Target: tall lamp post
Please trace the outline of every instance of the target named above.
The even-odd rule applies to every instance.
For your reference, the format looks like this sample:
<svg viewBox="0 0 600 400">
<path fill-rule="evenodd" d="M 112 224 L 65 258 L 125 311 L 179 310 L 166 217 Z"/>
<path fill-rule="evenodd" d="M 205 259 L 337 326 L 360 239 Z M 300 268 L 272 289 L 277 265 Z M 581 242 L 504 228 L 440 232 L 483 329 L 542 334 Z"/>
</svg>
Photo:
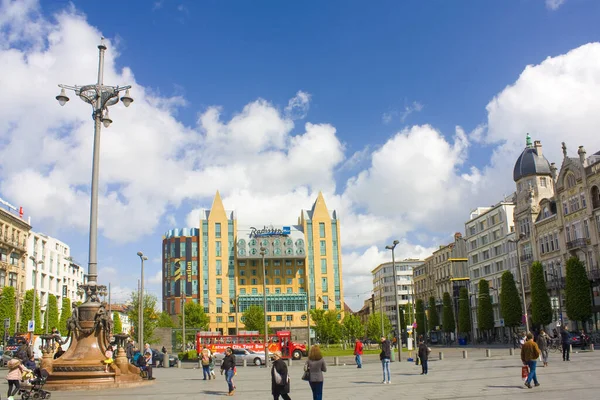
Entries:
<svg viewBox="0 0 600 400">
<path fill-rule="evenodd" d="M 144 335 L 143 331 L 144 325 L 144 261 L 148 260 L 148 257 L 144 255 L 140 250 L 137 254 L 140 258 L 141 262 L 141 273 L 140 288 L 139 299 L 138 322 L 139 328 L 138 336 L 139 346 L 144 346 Z M 140 347 L 140 350 L 143 351 L 143 347 Z"/>
<path fill-rule="evenodd" d="M 264 318 L 264 336 L 265 368 L 269 367 L 268 342 L 268 328 L 267 309 L 267 305 L 266 282 L 266 277 L 265 256 L 268 250 L 264 247 L 260 247 L 260 254 L 262 258 L 263 276 L 263 296 Z"/>
<path fill-rule="evenodd" d="M 561 324 L 561 326 L 563 325 L 562 306 L 562 299 L 560 285 L 560 278 L 554 266 L 553 265 L 552 270 L 553 271 L 549 274 L 552 277 L 556 287 L 558 299 L 558 306 L 559 320 Z M 560 263 L 557 264 L 560 265 Z"/>
<path fill-rule="evenodd" d="M 395 253 L 394 251 L 399 242 L 398 240 L 394 240 L 392 245 L 387 245 L 385 249 L 391 250 L 392 256 L 392 264 L 394 284 L 395 299 L 396 321 L 396 341 L 398 348 L 398 361 L 402 361 L 401 355 L 402 351 L 402 345 L 400 333 L 401 329 L 400 318 L 399 301 L 398 294 L 397 275 L 395 261 Z"/>
<path fill-rule="evenodd" d="M 34 264 L 35 270 L 35 276 L 33 293 L 32 306 L 32 315 L 31 320 L 34 321 L 34 325 L 35 323 L 35 310 L 37 293 L 38 271 L 38 265 L 42 264 L 45 262 L 42 260 L 36 260 L 34 256 L 30 256 L 30 260 L 32 260 Z"/>
<path fill-rule="evenodd" d="M 508 241 L 516 244 L 517 248 L 517 264 L 520 282 L 522 298 L 523 311 L 524 319 L 525 317 L 526 332 L 529 332 L 529 325 L 527 309 L 526 303 L 525 290 L 522 269 L 520 260 L 519 249 L 519 245 L 520 241 L 527 237 L 522 232 L 517 240 L 509 239 Z"/>
<path fill-rule="evenodd" d="M 108 86 L 103 84 L 104 66 L 104 54 L 107 48 L 103 37 L 99 46 L 99 59 L 97 83 L 81 86 L 74 86 L 59 84 L 61 91 L 56 99 L 62 107 L 69 101 L 65 89 L 71 90 L 84 101 L 90 104 L 93 110 L 92 117 L 94 121 L 94 135 L 91 192 L 90 219 L 88 281 L 85 294 L 94 301 L 99 301 L 96 294 L 98 290 L 97 251 L 98 193 L 101 125 L 108 128 L 112 122 L 108 112 L 108 107 L 118 104 L 120 92 L 125 91 L 124 95 L 120 99 L 127 108 L 134 101 L 129 92 L 131 85 L 121 86 Z"/>
</svg>

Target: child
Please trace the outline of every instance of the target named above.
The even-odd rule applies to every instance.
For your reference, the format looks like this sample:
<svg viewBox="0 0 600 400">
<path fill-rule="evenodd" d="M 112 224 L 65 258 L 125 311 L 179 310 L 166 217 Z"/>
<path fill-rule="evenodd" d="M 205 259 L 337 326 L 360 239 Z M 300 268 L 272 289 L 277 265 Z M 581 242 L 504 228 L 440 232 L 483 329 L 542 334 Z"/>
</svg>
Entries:
<svg viewBox="0 0 600 400">
<path fill-rule="evenodd" d="M 19 392 L 20 387 L 20 383 L 24 369 L 19 359 L 13 358 L 7 363 L 8 371 L 6 378 L 8 382 L 8 400 L 14 400 L 13 396 Z"/>
<path fill-rule="evenodd" d="M 212 362 L 212 357 L 210 356 L 210 352 L 206 348 L 202 350 L 201 357 L 201 363 L 203 371 L 203 380 L 212 379 L 212 376 L 210 372 L 210 365 Z"/>
<path fill-rule="evenodd" d="M 113 351 L 112 346 L 109 345 L 105 353 L 105 355 L 106 359 L 104 360 L 105 366 L 105 372 L 108 373 L 110 365 L 114 362 L 113 357 Z"/>
</svg>

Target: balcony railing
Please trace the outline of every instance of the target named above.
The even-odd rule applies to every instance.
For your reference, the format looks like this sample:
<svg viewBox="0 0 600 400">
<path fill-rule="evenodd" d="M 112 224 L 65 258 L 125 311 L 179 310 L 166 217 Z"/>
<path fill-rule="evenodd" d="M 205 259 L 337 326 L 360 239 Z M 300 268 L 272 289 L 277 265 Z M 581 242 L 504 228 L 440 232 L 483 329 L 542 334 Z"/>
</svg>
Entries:
<svg viewBox="0 0 600 400">
<path fill-rule="evenodd" d="M 533 255 L 530 253 L 525 253 L 520 256 L 520 260 L 521 262 L 530 261 L 533 259 Z"/>
<path fill-rule="evenodd" d="M 578 238 L 571 241 L 568 241 L 566 244 L 567 249 L 570 250 L 587 246 L 587 240 L 584 238 Z"/>
<path fill-rule="evenodd" d="M 598 269 L 597 267 L 593 269 L 587 271 L 588 279 L 592 281 L 600 281 L 600 269 Z"/>
</svg>

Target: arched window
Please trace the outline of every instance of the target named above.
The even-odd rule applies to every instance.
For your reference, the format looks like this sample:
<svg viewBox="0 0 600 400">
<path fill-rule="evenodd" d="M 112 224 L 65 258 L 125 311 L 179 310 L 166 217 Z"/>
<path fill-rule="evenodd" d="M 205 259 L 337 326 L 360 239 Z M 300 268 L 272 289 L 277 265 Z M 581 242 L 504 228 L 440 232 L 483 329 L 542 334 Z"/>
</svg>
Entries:
<svg viewBox="0 0 600 400">
<path fill-rule="evenodd" d="M 600 189 L 597 187 L 599 186 L 593 186 L 591 190 L 592 206 L 593 209 L 599 208 L 600 206 Z"/>
<path fill-rule="evenodd" d="M 575 177 L 573 173 L 568 173 L 565 178 L 567 188 L 571 188 L 575 186 L 576 185 L 576 181 Z"/>
</svg>

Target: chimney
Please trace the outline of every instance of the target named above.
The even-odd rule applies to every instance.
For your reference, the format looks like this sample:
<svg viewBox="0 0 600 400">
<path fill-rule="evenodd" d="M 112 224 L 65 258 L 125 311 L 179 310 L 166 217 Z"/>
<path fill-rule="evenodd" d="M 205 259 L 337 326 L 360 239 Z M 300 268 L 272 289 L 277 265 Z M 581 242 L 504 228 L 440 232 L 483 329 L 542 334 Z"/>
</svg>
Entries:
<svg viewBox="0 0 600 400">
<path fill-rule="evenodd" d="M 543 155 L 542 152 L 542 148 L 541 141 L 537 140 L 535 141 L 534 142 L 534 146 L 536 150 L 537 154 L 537 155 L 541 157 Z"/>
<path fill-rule="evenodd" d="M 551 163 L 550 168 L 553 180 L 556 182 L 557 178 L 557 168 L 555 162 Z"/>
<path fill-rule="evenodd" d="M 585 166 L 586 151 L 584 148 L 584 146 L 579 146 L 578 151 L 579 158 L 582 165 Z"/>
</svg>

